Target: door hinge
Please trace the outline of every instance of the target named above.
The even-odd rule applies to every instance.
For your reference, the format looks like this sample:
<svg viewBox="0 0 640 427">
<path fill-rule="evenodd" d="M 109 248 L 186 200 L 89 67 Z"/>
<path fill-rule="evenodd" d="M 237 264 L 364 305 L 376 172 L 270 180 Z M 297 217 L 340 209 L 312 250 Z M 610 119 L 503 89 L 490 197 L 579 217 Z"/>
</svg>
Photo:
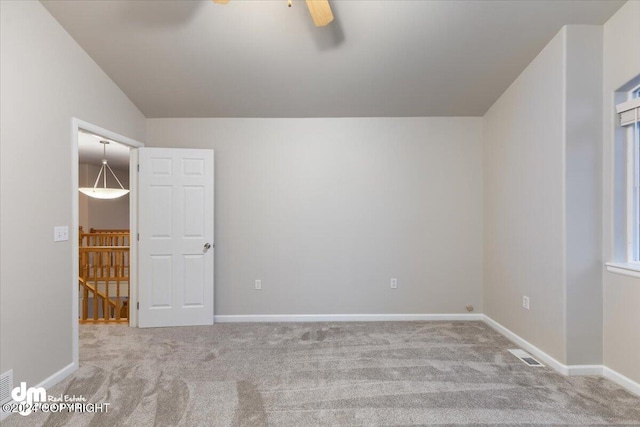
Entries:
<svg viewBox="0 0 640 427">
<path fill-rule="evenodd" d="M 136 309 L 139 310 L 139 302 L 137 302 L 137 306 Z"/>
<path fill-rule="evenodd" d="M 140 172 L 140 164 L 137 164 L 137 172 Z"/>
<path fill-rule="evenodd" d="M 139 241 L 140 235 L 140 233 L 137 233 L 137 241 Z"/>
</svg>

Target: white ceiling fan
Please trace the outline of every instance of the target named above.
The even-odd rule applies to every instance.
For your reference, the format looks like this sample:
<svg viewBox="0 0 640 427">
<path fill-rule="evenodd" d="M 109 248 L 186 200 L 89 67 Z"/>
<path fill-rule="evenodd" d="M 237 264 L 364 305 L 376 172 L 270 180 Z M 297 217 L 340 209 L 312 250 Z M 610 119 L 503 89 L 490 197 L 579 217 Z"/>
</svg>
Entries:
<svg viewBox="0 0 640 427">
<path fill-rule="evenodd" d="M 305 0 L 310 13 L 316 26 L 325 26 L 332 22 L 334 18 L 328 0 Z M 230 0 L 211 0 L 215 3 L 220 4 L 227 4 Z M 289 6 L 291 6 L 291 0 L 287 0 L 289 1 Z"/>
</svg>

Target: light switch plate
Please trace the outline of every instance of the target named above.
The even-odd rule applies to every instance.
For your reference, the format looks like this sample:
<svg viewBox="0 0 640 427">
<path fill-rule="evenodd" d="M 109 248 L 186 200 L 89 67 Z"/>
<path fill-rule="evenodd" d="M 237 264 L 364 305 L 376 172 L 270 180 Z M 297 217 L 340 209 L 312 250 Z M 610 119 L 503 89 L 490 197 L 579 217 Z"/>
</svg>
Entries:
<svg viewBox="0 0 640 427">
<path fill-rule="evenodd" d="M 68 241 L 69 239 L 69 227 L 67 226 L 55 226 L 54 229 L 54 241 L 57 242 L 64 241 Z"/>
</svg>

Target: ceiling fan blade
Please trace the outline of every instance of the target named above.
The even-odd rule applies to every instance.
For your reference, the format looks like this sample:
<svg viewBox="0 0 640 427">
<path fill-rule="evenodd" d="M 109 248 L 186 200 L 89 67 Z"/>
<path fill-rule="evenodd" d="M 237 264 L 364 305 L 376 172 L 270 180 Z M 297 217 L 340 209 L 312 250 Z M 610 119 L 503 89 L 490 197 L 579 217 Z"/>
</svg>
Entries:
<svg viewBox="0 0 640 427">
<path fill-rule="evenodd" d="M 307 5 L 310 13 L 316 26 L 325 26 L 332 22 L 334 18 L 331 8 L 329 4 L 328 0 L 306 0 Z"/>
<path fill-rule="evenodd" d="M 214 3 L 219 4 L 226 4 L 230 1 L 228 0 L 212 0 Z"/>
</svg>

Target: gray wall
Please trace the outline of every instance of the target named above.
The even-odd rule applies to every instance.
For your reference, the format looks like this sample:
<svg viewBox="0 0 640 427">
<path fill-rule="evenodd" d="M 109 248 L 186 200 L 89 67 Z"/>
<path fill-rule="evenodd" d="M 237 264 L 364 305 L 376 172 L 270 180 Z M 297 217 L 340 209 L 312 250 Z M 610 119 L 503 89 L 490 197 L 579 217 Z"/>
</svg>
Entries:
<svg viewBox="0 0 640 427">
<path fill-rule="evenodd" d="M 600 130 L 602 30 L 600 26 L 570 26 L 562 29 L 491 108 L 484 117 L 484 276 L 485 314 L 562 362 L 569 364 L 596 364 L 602 361 L 602 316 L 600 238 L 600 153 L 598 149 Z M 522 307 L 523 295 L 530 296 L 530 311 Z"/>
<path fill-rule="evenodd" d="M 566 28 L 565 69 L 565 219 L 566 248 L 565 252 L 566 272 L 566 329 L 567 363 L 573 365 L 602 364 L 602 279 L 601 204 L 602 154 L 601 147 L 602 123 L 600 119 L 602 115 L 602 26 L 570 26 Z"/>
<path fill-rule="evenodd" d="M 2 124 L 0 128 L 0 219 L 1 249 L 0 270 L 0 373 L 13 367 L 15 384 L 24 381 L 33 386 L 72 363 L 72 257 L 71 242 L 53 243 L 53 226 L 72 224 L 72 197 L 78 197 L 72 187 L 72 170 L 78 167 L 71 160 L 71 120 L 73 116 L 130 137 L 145 140 L 145 120 L 141 113 L 44 8 L 39 1 L 0 1 L 0 120 Z M 78 237 L 75 230 L 71 230 L 70 240 Z"/>
<path fill-rule="evenodd" d="M 564 178 L 563 115 L 563 66 L 565 29 L 563 29 L 543 50 L 489 110 L 484 117 L 483 126 L 484 162 L 484 313 L 560 361 L 565 361 L 564 282 L 564 203 L 563 182 Z M 522 295 L 529 295 L 531 309 L 527 311 L 522 306 Z"/>
<path fill-rule="evenodd" d="M 216 315 L 263 314 L 446 313 L 463 313 L 468 303 L 482 311 L 482 221 L 481 118 L 346 118 L 342 119 L 154 119 L 146 121 L 148 146 L 210 148 L 215 150 Z M 389 281 L 392 276 L 399 279 L 398 289 L 390 290 Z M 263 291 L 253 290 L 255 279 L 262 279 Z"/>
<path fill-rule="evenodd" d="M 603 230 L 603 256 L 605 261 L 623 261 L 625 237 L 624 224 L 624 169 L 624 141 L 615 126 L 616 120 L 614 107 L 616 91 L 630 90 L 624 86 L 640 74 L 640 1 L 628 1 L 604 26 L 604 56 L 603 79 L 604 84 L 603 115 Z M 640 279 L 605 272 L 603 288 L 604 294 L 604 365 L 626 376 L 636 382 L 640 382 L 640 366 L 637 362 L 640 351 L 640 311 L 637 306 L 640 301 Z"/>
</svg>

